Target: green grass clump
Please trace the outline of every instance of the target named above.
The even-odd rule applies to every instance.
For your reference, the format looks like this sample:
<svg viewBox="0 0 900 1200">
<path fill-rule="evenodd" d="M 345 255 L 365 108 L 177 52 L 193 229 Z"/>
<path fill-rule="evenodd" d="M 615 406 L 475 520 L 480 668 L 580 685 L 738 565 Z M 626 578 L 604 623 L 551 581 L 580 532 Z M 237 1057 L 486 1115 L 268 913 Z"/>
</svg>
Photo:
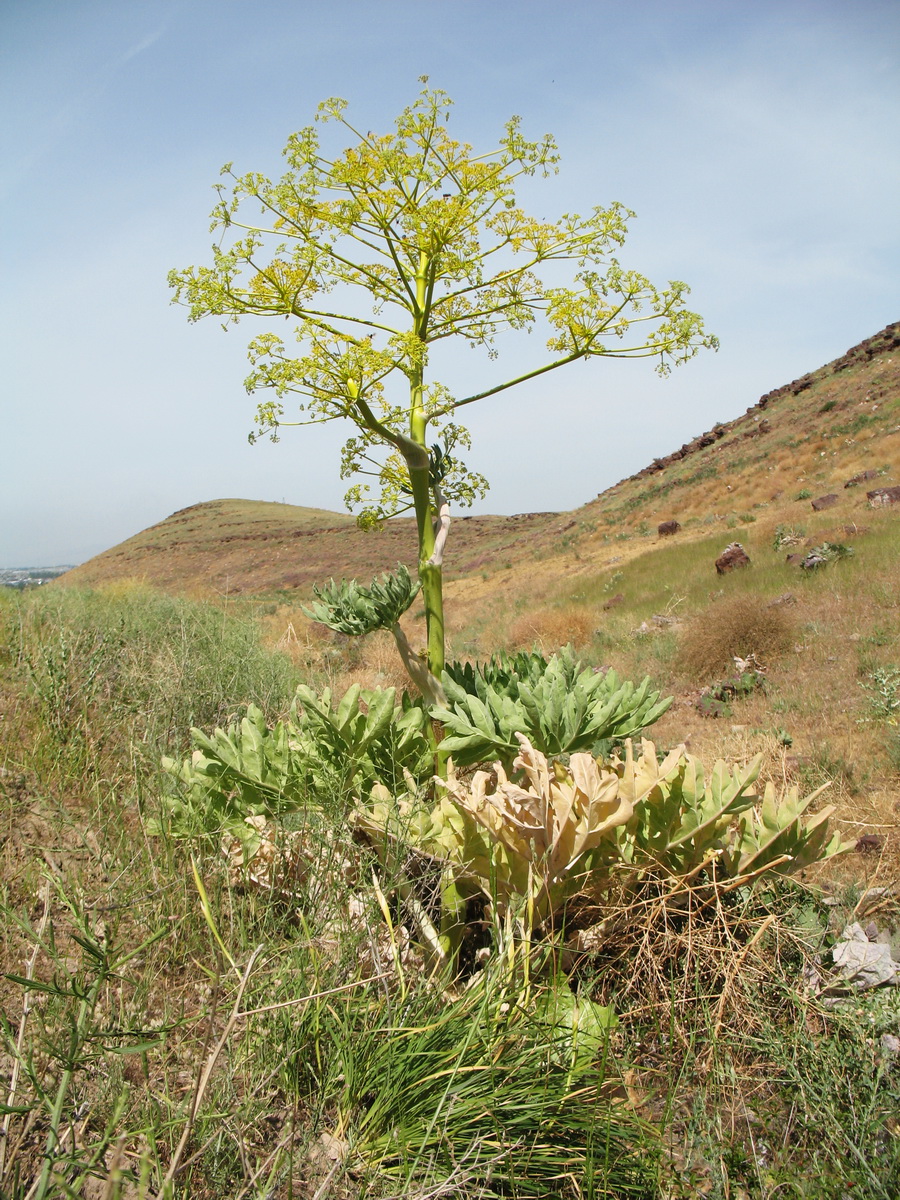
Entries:
<svg viewBox="0 0 900 1200">
<path fill-rule="evenodd" d="M 238 611 L 230 613 L 210 604 L 174 598 L 148 588 L 118 587 L 98 591 L 55 588 L 27 594 L 4 606 L 6 653 L 18 663 L 39 706 L 45 732 L 58 748 L 116 746 L 122 754 L 134 741 L 153 750 L 186 745 L 190 726 L 208 727 L 224 723 L 230 714 L 252 702 L 270 716 L 287 710 L 300 677 L 288 658 L 262 647 L 257 626 Z"/>
</svg>

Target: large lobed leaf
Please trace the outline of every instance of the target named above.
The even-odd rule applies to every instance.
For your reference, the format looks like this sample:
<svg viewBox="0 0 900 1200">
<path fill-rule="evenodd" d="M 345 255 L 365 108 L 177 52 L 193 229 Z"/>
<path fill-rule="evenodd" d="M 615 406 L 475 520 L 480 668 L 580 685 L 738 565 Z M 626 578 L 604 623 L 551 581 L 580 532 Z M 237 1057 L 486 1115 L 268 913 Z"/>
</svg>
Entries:
<svg viewBox="0 0 900 1200">
<path fill-rule="evenodd" d="M 499 655 L 483 666 L 451 664 L 441 677 L 448 704 L 432 707 L 431 716 L 446 726 L 442 747 L 461 767 L 499 759 L 508 770 L 519 750 L 517 735 L 523 733 L 538 752 L 551 756 L 590 750 L 598 741 L 631 737 L 655 722 L 671 705 L 672 697 L 661 699 L 646 677 L 640 685 L 620 681 L 615 671 L 599 672 L 582 666 L 569 647 L 546 659 L 537 654 Z"/>
<path fill-rule="evenodd" d="M 523 782 L 512 781 L 502 763 L 494 762 L 493 773 L 478 771 L 466 782 L 451 769 L 447 780 L 434 780 L 446 795 L 431 811 L 412 794 L 398 807 L 393 797 L 382 796 L 380 808 L 365 813 L 369 829 L 388 829 L 388 812 L 394 812 L 392 835 L 449 864 L 463 890 L 475 887 L 502 912 L 527 908 L 538 923 L 558 912 L 568 896 L 586 887 L 601 895 L 616 875 L 634 882 L 653 874 L 694 880 L 702 869 L 711 883 L 748 879 L 769 869 L 788 874 L 850 848 L 836 835 L 829 840 L 827 829 L 830 808 L 803 820 L 804 813 L 822 789 L 801 800 L 793 788 L 779 800 L 771 783 L 762 796 L 751 788 L 759 773 L 760 759 L 730 768 L 719 761 L 708 776 L 700 762 L 679 745 L 660 761 L 653 743 L 643 739 L 639 756 L 628 741 L 624 756 L 606 763 L 577 751 L 566 765 L 551 761 L 519 733 L 520 753 L 513 765 Z"/>
<path fill-rule="evenodd" d="M 351 687 L 335 708 L 329 688 L 318 694 L 300 685 L 289 721 L 279 721 L 269 729 L 261 711 L 251 704 L 244 718 L 209 735 L 198 729 L 192 729 L 193 754 L 182 762 L 166 758 L 161 762 L 170 784 L 164 799 L 171 832 L 178 837 L 227 829 L 243 837 L 246 833 L 245 819 L 250 816 L 278 817 L 368 789 L 378 782 L 397 789 L 407 773 L 414 783 L 429 776 L 432 765 L 431 747 L 426 734 L 427 714 L 405 696 L 398 704 L 394 688 L 367 690 Z"/>
</svg>

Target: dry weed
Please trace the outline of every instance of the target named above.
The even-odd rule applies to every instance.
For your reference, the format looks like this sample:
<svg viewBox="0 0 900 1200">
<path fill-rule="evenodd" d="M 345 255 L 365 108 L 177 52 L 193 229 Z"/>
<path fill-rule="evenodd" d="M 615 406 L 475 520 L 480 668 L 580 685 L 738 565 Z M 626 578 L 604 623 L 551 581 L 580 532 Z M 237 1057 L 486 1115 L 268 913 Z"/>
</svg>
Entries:
<svg viewBox="0 0 900 1200">
<path fill-rule="evenodd" d="M 579 928 L 567 938 L 569 952 L 582 961 L 576 969 L 589 971 L 595 982 L 597 1000 L 615 1005 L 623 1023 L 645 1027 L 665 1022 L 667 1046 L 658 1048 L 663 1055 L 672 1053 L 672 1040 L 683 1050 L 700 1042 L 711 1046 L 722 1031 L 744 1034 L 757 1027 L 761 1018 L 759 994 L 772 970 L 773 945 L 777 952 L 806 953 L 777 913 L 739 901 L 732 889 L 671 879 L 646 880 L 637 890 L 625 889 L 619 899 L 593 913 L 588 903 L 569 920 Z"/>
<path fill-rule="evenodd" d="M 796 620 L 784 606 L 772 607 L 765 599 L 755 595 L 741 594 L 719 600 L 690 621 L 682 639 L 677 662 L 686 676 L 695 681 L 704 681 L 733 668 L 733 657 L 755 655 L 758 661 L 768 667 L 792 645 Z"/>
</svg>

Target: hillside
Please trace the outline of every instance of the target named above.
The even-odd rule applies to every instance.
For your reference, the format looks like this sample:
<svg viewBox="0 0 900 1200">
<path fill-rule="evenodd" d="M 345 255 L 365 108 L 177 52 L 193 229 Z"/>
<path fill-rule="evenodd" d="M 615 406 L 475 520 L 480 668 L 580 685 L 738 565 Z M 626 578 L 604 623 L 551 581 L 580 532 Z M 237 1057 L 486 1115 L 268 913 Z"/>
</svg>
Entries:
<svg viewBox="0 0 900 1200">
<path fill-rule="evenodd" d="M 821 495 L 838 495 L 826 513 L 834 527 L 865 521 L 867 490 L 900 483 L 900 323 L 892 324 L 830 363 L 764 395 L 741 416 L 696 437 L 571 513 L 540 513 L 456 518 L 446 565 L 447 582 L 485 570 L 530 574 L 535 557 L 573 559 L 580 572 L 632 554 L 657 541 L 656 526 L 664 520 L 678 520 L 682 538 L 695 539 L 750 524 L 760 517 L 792 519 Z M 276 503 L 223 499 L 186 508 L 65 574 L 63 582 L 82 585 L 133 577 L 174 592 L 206 590 L 223 593 L 307 592 L 313 583 L 334 576 L 365 577 L 415 558 L 413 519 L 390 520 L 378 534 L 362 533 L 349 515 Z M 845 487 L 853 478 L 868 474 L 857 486 Z"/>
<path fill-rule="evenodd" d="M 223 498 L 184 509 L 74 569 L 61 578 L 63 583 L 84 586 L 131 577 L 179 594 L 199 590 L 230 594 L 264 594 L 283 591 L 308 592 L 314 582 L 334 577 L 366 577 L 395 566 L 399 562 L 414 563 L 416 551 L 415 526 L 413 518 L 392 519 L 377 533 L 361 531 L 351 515 L 276 503 Z M 568 519 L 552 512 L 507 516 L 464 517 L 454 522 L 454 558 L 449 575 L 476 570 L 502 555 L 513 558 L 527 528 L 531 545 L 534 536 L 552 537 Z"/>
</svg>

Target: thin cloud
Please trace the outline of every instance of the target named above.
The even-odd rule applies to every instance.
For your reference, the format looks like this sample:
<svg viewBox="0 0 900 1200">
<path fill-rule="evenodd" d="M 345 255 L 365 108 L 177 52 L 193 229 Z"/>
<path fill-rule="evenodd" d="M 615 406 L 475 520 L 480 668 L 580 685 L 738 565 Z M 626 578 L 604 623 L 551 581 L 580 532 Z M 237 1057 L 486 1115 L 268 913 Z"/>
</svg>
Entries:
<svg viewBox="0 0 900 1200">
<path fill-rule="evenodd" d="M 122 53 L 113 56 L 97 69 L 87 86 L 73 92 L 35 129 L 30 131 L 28 152 L 17 159 L 6 158 L 7 168 L 0 177 L 0 202 L 21 186 L 38 165 L 51 155 L 70 133 L 90 116 L 91 110 L 112 85 L 119 71 L 134 59 L 157 43 L 166 33 L 168 23 L 164 22 L 157 29 L 134 44 Z"/>
<path fill-rule="evenodd" d="M 162 37 L 166 30 L 165 23 L 156 32 L 149 35 L 136 44 L 124 53 L 119 59 L 115 61 L 115 67 L 120 67 L 124 65 L 152 46 Z"/>
</svg>

